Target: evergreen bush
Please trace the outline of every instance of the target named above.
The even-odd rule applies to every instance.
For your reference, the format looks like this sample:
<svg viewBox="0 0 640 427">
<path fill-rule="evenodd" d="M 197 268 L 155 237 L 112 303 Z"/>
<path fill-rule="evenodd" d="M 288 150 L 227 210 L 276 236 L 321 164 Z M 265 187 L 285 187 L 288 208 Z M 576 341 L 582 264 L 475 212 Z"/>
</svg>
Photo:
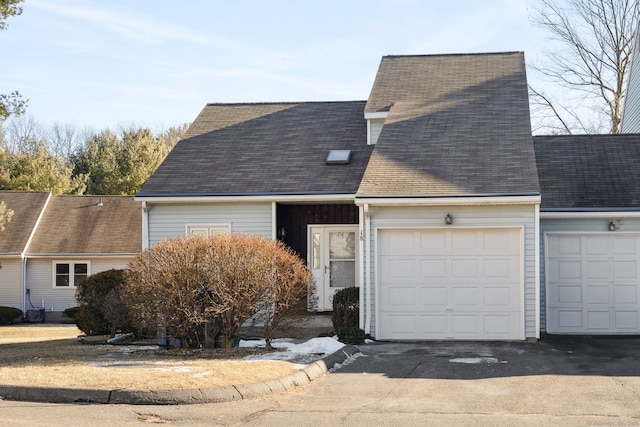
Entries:
<svg viewBox="0 0 640 427">
<path fill-rule="evenodd" d="M 23 311 L 19 309 L 12 307 L 0 306 L 0 325 L 6 325 L 11 324 L 15 320 L 22 317 Z"/>
</svg>

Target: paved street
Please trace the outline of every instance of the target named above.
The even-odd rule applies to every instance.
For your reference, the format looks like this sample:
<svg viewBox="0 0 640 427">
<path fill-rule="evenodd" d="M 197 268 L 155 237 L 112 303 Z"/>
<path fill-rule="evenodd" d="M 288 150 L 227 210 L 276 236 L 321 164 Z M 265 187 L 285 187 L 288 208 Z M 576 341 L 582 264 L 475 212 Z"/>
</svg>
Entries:
<svg viewBox="0 0 640 427">
<path fill-rule="evenodd" d="M 292 392 L 237 402 L 196 405 L 167 406 L 97 405 L 69 405 L 0 401 L 0 426 L 40 426 L 58 424 L 69 426 L 111 426 L 161 423 L 174 426 L 234 425 L 279 426 L 394 425 L 401 426 L 444 425 L 605 426 L 640 425 L 640 339 L 586 338 L 551 338 L 538 344 L 515 343 L 381 343 L 361 346 L 362 355 L 338 370 Z"/>
</svg>

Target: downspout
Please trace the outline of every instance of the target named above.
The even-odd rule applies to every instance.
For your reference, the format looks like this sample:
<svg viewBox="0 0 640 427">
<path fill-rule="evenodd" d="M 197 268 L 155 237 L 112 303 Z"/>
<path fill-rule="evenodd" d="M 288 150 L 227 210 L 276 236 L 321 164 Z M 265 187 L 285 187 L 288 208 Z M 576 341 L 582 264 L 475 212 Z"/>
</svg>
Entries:
<svg viewBox="0 0 640 427">
<path fill-rule="evenodd" d="M 26 270 L 27 259 L 23 252 L 21 255 L 22 278 L 22 307 L 23 315 L 26 315 L 26 294 L 27 284 L 26 280 L 27 268 Z"/>
<path fill-rule="evenodd" d="M 366 252 L 367 256 L 366 261 L 365 279 L 366 297 L 365 303 L 366 311 L 364 330 L 366 334 L 371 334 L 371 322 L 372 318 L 371 307 L 372 288 L 371 283 L 371 257 L 370 234 L 371 228 L 369 208 L 369 204 L 365 203 L 364 206 L 364 216 L 365 228 L 364 245 L 366 248 Z"/>
<path fill-rule="evenodd" d="M 535 220 L 534 224 L 535 234 L 534 242 L 535 252 L 535 275 L 534 273 L 535 281 L 535 317 L 536 333 L 535 337 L 538 341 L 540 339 L 541 315 L 541 303 L 540 299 L 541 289 L 540 277 L 541 279 L 540 268 L 541 263 L 540 256 L 540 235 L 541 231 L 540 226 L 540 203 L 537 203 L 534 208 L 535 209 L 534 214 Z M 525 339 L 526 337 L 526 330 L 525 332 Z"/>
<path fill-rule="evenodd" d="M 361 205 L 359 208 L 359 259 L 358 266 L 359 278 L 358 282 L 359 290 L 359 301 L 363 302 L 365 297 L 364 286 L 365 275 L 364 274 L 364 262 L 365 258 L 364 243 L 365 238 L 364 235 L 364 209 Z M 364 329 L 364 322 L 365 316 L 364 303 L 359 304 L 359 327 Z"/>
<path fill-rule="evenodd" d="M 142 250 L 146 250 L 149 246 L 149 236 L 148 215 L 148 211 L 147 202 L 143 200 L 142 205 Z"/>
</svg>

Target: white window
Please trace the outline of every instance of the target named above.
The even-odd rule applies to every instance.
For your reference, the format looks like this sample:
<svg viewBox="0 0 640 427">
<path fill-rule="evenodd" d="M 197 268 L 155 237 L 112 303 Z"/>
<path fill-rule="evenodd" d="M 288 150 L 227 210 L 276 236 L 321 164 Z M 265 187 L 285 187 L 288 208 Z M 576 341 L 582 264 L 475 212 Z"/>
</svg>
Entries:
<svg viewBox="0 0 640 427">
<path fill-rule="evenodd" d="M 86 261 L 53 261 L 53 288 L 58 289 L 64 289 L 75 288 L 79 282 L 89 276 L 90 272 L 89 271 L 90 264 Z"/>
<path fill-rule="evenodd" d="M 193 225 L 187 226 L 187 235 L 197 235 L 206 237 L 217 234 L 222 234 L 230 232 L 230 226 L 227 224 L 214 224 L 212 225 Z"/>
</svg>

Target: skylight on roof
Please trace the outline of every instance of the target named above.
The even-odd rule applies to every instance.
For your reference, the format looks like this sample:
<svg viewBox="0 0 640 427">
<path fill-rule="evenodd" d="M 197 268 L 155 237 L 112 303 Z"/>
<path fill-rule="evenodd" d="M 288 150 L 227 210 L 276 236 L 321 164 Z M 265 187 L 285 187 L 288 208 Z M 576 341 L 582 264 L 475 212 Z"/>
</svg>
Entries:
<svg viewBox="0 0 640 427">
<path fill-rule="evenodd" d="M 349 164 L 351 155 L 351 150 L 330 150 L 330 151 L 326 159 L 326 164 Z"/>
</svg>

